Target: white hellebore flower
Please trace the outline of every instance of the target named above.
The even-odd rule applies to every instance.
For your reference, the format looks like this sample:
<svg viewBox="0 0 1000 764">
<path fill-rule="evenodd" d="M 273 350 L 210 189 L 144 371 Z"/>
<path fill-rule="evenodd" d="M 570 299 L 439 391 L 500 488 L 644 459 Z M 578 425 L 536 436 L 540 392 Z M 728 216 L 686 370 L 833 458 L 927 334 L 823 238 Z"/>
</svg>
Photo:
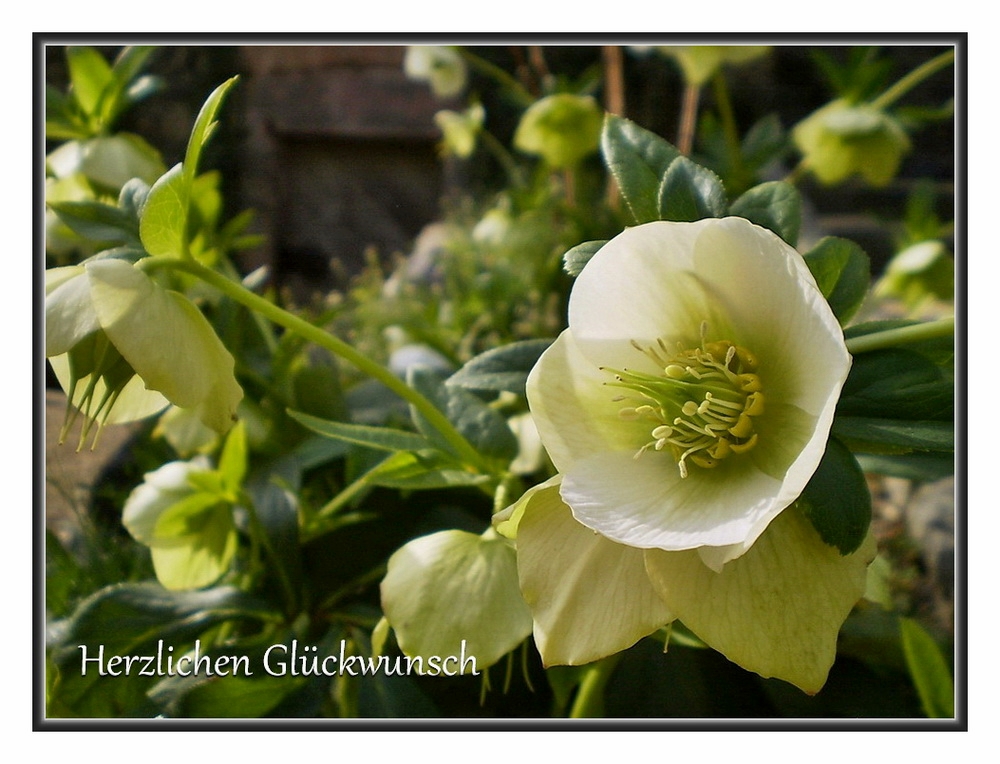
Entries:
<svg viewBox="0 0 1000 764">
<path fill-rule="evenodd" d="M 81 410 L 88 419 L 108 423 L 131 421 L 155 414 L 170 403 L 195 411 L 203 423 L 220 433 L 229 430 L 243 392 L 234 376 L 234 360 L 203 315 L 185 295 L 162 288 L 129 262 L 110 258 L 46 271 L 45 327 L 46 331 L 46 354 L 71 404 Z"/>
<path fill-rule="evenodd" d="M 577 278 L 569 302 L 569 326 L 537 362 L 527 382 L 528 404 L 558 477 L 533 489 L 496 521 L 500 533 L 517 538 L 520 585 L 535 619 L 535 638 L 545 663 L 585 663 L 619 651 L 677 617 L 728 658 L 765 676 L 779 676 L 812 693 L 820 688 L 832 663 L 838 629 L 862 593 L 871 544 L 846 558 L 825 544 L 797 508 L 786 512 L 803 490 L 823 456 L 837 401 L 851 363 L 840 327 L 800 255 L 774 234 L 737 217 L 688 223 L 654 222 L 628 229 L 601 247 Z"/>
<path fill-rule="evenodd" d="M 457 96 L 465 87 L 468 76 L 467 67 L 461 55 L 455 48 L 446 46 L 419 46 L 407 46 L 404 58 L 404 70 L 407 77 L 414 80 L 428 82 L 435 96 L 445 99 Z"/>
</svg>

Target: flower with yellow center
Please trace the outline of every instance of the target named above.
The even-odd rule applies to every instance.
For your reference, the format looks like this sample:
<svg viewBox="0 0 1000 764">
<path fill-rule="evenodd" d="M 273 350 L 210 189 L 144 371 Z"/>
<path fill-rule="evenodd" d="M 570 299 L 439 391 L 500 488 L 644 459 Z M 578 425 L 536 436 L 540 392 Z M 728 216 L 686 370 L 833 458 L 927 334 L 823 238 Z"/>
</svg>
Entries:
<svg viewBox="0 0 1000 764">
<path fill-rule="evenodd" d="M 533 490 L 496 520 L 498 532 L 517 538 L 519 579 L 535 620 L 535 637 L 545 663 L 583 663 L 617 652 L 677 617 L 738 664 L 814 691 L 821 686 L 834 656 L 837 630 L 863 590 L 871 543 L 847 557 L 822 542 L 801 511 L 790 509 L 822 459 L 838 396 L 851 366 L 842 331 L 801 256 L 774 234 L 737 217 L 685 223 L 658 221 L 628 229 L 599 249 L 577 278 L 569 302 L 569 326 L 537 362 L 528 379 L 526 396 L 539 433 L 559 476 Z"/>
</svg>

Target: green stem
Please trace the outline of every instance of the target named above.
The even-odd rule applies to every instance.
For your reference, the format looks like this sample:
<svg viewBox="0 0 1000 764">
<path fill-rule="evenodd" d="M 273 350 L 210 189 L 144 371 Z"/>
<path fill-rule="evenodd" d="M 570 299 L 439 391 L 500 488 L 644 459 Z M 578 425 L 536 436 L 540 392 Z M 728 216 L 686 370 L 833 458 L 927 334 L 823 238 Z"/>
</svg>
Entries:
<svg viewBox="0 0 1000 764">
<path fill-rule="evenodd" d="M 954 50 L 949 50 L 922 64 L 901 79 L 869 104 L 875 108 L 882 109 L 886 108 L 928 77 L 953 62 L 955 55 Z"/>
<path fill-rule="evenodd" d="M 621 652 L 607 657 L 589 666 L 585 672 L 578 691 L 569 714 L 569 718 L 593 718 L 603 716 L 604 712 L 604 690 L 611 676 L 621 657 Z"/>
<path fill-rule="evenodd" d="M 713 89 L 722 123 L 727 149 L 730 159 L 736 194 L 747 186 L 746 171 L 741 150 L 739 133 L 734 114 L 725 77 L 721 69 L 713 75 Z"/>
<path fill-rule="evenodd" d="M 511 185 L 519 188 L 525 185 L 520 171 L 513 157 L 503 144 L 491 133 L 484 129 L 479 132 L 479 137 L 482 143 L 494 156 L 500 164 L 506 174 Z"/>
<path fill-rule="evenodd" d="M 504 88 L 508 89 L 517 99 L 522 107 L 530 106 L 535 100 L 534 96 L 516 79 L 503 69 L 472 53 L 465 46 L 457 49 L 469 65 L 494 80 Z"/>
<path fill-rule="evenodd" d="M 482 457 L 431 402 L 386 368 L 375 362 L 339 338 L 246 289 L 240 284 L 194 261 L 165 258 L 145 258 L 138 265 L 147 272 L 159 267 L 186 272 L 213 286 L 228 297 L 290 331 L 346 360 L 362 372 L 380 382 L 413 406 L 445 439 L 468 464 L 486 473 L 490 472 Z"/>
<path fill-rule="evenodd" d="M 888 348 L 907 343 L 952 336 L 955 329 L 955 321 L 953 317 L 885 330 L 846 339 L 846 344 L 849 352 L 855 354 Z"/>
</svg>

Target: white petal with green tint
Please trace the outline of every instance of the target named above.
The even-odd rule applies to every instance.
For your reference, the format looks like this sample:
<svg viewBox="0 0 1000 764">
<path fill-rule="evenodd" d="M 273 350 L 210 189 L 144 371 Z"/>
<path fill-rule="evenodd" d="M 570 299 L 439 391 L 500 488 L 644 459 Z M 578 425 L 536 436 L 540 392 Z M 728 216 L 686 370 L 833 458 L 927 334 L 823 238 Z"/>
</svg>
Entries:
<svg viewBox="0 0 1000 764">
<path fill-rule="evenodd" d="M 83 266 L 68 266 L 45 270 L 45 287 L 46 291 L 45 308 L 46 356 L 51 357 L 66 353 L 78 342 L 91 333 L 100 329 L 100 323 L 91 301 L 89 283 Z"/>
<path fill-rule="evenodd" d="M 577 522 L 559 496 L 557 485 L 551 485 L 530 495 L 517 526 L 518 568 L 522 592 L 533 613 L 535 641 L 545 665 L 581 665 L 623 650 L 672 620 L 670 612 L 651 585 L 645 569 L 642 550 L 613 543 Z"/>
<path fill-rule="evenodd" d="M 165 588 L 173 590 L 200 588 L 214 583 L 228 570 L 237 549 L 237 534 L 233 523 L 231 506 L 222 504 L 203 511 L 197 519 L 197 532 L 182 536 L 178 536 L 169 541 L 160 541 L 149 547 L 157 579 Z"/>
<path fill-rule="evenodd" d="M 671 552 L 652 550 L 646 553 L 646 566 L 654 586 L 679 620 L 705 642 L 737 664 L 764 677 L 777 677 L 793 684 L 808 693 L 816 693 L 822 687 L 835 658 L 838 632 L 846 617 L 865 591 L 867 568 L 875 554 L 875 543 L 871 536 L 856 553 L 842 557 L 836 548 L 825 545 L 807 519 L 794 507 L 780 514 L 747 552 L 717 573 L 704 566 L 697 551 Z"/>
<path fill-rule="evenodd" d="M 232 424 L 242 391 L 233 374 L 234 360 L 200 311 L 183 295 L 161 288 L 135 267 L 122 261 L 102 260 L 86 265 L 94 306 L 102 326 L 116 347 L 149 388 L 159 392 L 176 405 L 197 410 L 203 422 L 217 432 L 225 432 Z"/>
<path fill-rule="evenodd" d="M 615 391 L 606 385 L 611 378 L 581 354 L 572 334 L 567 330 L 544 352 L 530 373 L 526 385 L 526 393 L 537 430 L 553 463 L 560 472 L 569 469 L 573 463 L 594 454 L 624 451 L 634 454 L 646 437 L 648 429 L 638 423 L 625 421 L 619 415 L 620 404 L 614 403 Z"/>
<path fill-rule="evenodd" d="M 171 506 L 192 494 L 194 490 L 188 479 L 192 473 L 208 470 L 212 467 L 206 457 L 198 457 L 189 461 L 180 461 L 168 462 L 157 469 L 144 475 L 143 482 L 132 491 L 126 500 L 123 510 L 122 522 L 131 535 L 139 542 L 148 545 L 155 540 L 155 529 L 161 515 Z"/>
<path fill-rule="evenodd" d="M 391 556 L 381 590 L 383 612 L 396 633 L 399 646 L 409 657 L 458 656 L 465 642 L 465 654 L 475 656 L 477 671 L 488 667 L 512 650 L 532 632 L 531 614 L 519 591 L 515 553 L 508 542 L 490 529 L 482 535 L 456 530 L 441 531 L 409 541 Z"/>
<path fill-rule="evenodd" d="M 747 550 L 771 520 L 799 495 L 821 459 L 839 393 L 851 365 L 841 330 L 800 255 L 774 234 L 739 217 L 684 223 L 660 221 L 629 228 L 602 247 L 579 274 L 569 301 L 569 328 L 543 355 L 529 377 L 527 397 L 543 441 L 557 469 L 565 475 L 561 494 L 580 522 L 615 541 L 637 547 L 673 550 L 712 547 L 703 557 L 716 568 Z M 719 462 L 717 468 L 678 470 L 677 453 L 661 448 L 648 417 L 619 417 L 621 385 L 613 385 L 620 371 L 664 377 L 655 358 L 725 339 L 755 354 L 764 405 L 754 422 L 758 439 L 750 451 Z"/>
</svg>

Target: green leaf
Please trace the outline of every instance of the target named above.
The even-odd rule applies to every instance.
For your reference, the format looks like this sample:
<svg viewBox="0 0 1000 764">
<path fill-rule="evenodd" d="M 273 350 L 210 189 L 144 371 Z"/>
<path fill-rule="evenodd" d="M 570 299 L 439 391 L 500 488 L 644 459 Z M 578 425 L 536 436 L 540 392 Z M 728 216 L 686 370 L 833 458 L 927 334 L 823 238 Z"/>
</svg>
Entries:
<svg viewBox="0 0 1000 764">
<path fill-rule="evenodd" d="M 596 240 L 582 243 L 568 250 L 563 256 L 563 267 L 565 272 L 573 277 L 578 276 L 586 264 L 608 240 Z"/>
<path fill-rule="evenodd" d="M 637 223 L 644 223 L 660 219 L 658 204 L 659 191 L 662 179 L 670 165 L 680 154 L 676 148 L 657 135 L 624 118 L 610 114 L 606 116 L 601 141 L 601 147 L 605 162 Z"/>
<path fill-rule="evenodd" d="M 871 499 L 864 474 L 852 453 L 836 439 L 831 438 L 828 442 L 826 451 L 818 467 L 798 500 L 798 504 L 825 543 L 838 549 L 842 555 L 851 554 L 859 548 L 867 535 L 871 521 L 872 510 Z"/>
<path fill-rule="evenodd" d="M 182 639 L 192 637 L 212 625 L 227 620 L 238 618 L 269 620 L 276 617 L 265 603 L 233 587 L 221 587 L 200 591 L 169 591 L 154 582 L 116 584 L 99 590 L 81 603 L 70 618 L 51 625 L 50 640 L 57 662 L 72 661 L 78 670 L 80 663 L 80 644 L 104 645 L 107 654 L 132 654 L 143 645 L 153 643 L 158 639 Z M 88 649 L 89 656 L 95 655 L 95 650 Z"/>
<path fill-rule="evenodd" d="M 903 650 L 909 670 L 925 713 L 930 718 L 951 718 L 955 717 L 954 702 L 954 685 L 947 663 L 939 647 L 932 637 L 913 619 L 900 616 L 900 628 Z"/>
<path fill-rule="evenodd" d="M 135 218 L 126 211 L 118 207 L 95 201 L 66 201 L 64 202 L 53 202 L 48 205 L 65 224 L 80 236 L 95 242 L 110 243 L 139 243 L 139 233 Z"/>
<path fill-rule="evenodd" d="M 289 411 L 290 416 L 304 426 L 322 436 L 380 450 L 393 451 L 410 451 L 430 448 L 432 445 L 430 440 L 421 434 L 387 427 L 377 427 L 337 422 L 318 418 L 301 412 Z"/>
<path fill-rule="evenodd" d="M 235 425 L 227 436 L 222 452 L 219 459 L 218 470 L 225 488 L 230 494 L 235 495 L 239 491 L 247 471 L 248 461 L 248 452 L 245 426 L 242 420 Z"/>
<path fill-rule="evenodd" d="M 183 165 L 177 164 L 153 184 L 148 194 L 141 214 L 139 231 L 142 242 L 147 251 L 154 256 L 169 256 L 180 257 L 186 248 L 186 227 L 190 188 L 185 182 Z"/>
<path fill-rule="evenodd" d="M 745 218 L 749 221 L 773 231 L 791 246 L 796 246 L 801 224 L 801 197 L 794 185 L 783 181 L 772 181 L 760 184 L 749 189 L 734 201 L 729 210 L 730 214 Z"/>
<path fill-rule="evenodd" d="M 254 514 L 263 533 L 263 545 L 271 560 L 275 573 L 281 579 L 286 600 L 286 612 L 293 612 L 301 603 L 297 602 L 302 591 L 302 551 L 299 530 L 299 518 L 297 495 L 282 485 L 273 472 L 269 472 L 246 486 L 252 500 Z"/>
<path fill-rule="evenodd" d="M 727 202 L 725 190 L 720 179 L 708 169 L 700 166 L 683 156 L 679 156 L 672 161 L 663 177 L 658 189 L 657 204 L 659 218 L 665 220 L 692 222 L 706 218 L 720 217 L 725 213 Z"/>
<path fill-rule="evenodd" d="M 405 490 L 425 490 L 466 486 L 482 485 L 489 481 L 489 476 L 464 470 L 455 462 L 445 457 L 439 452 L 422 453 L 404 452 L 397 452 L 366 474 L 365 481 L 372 485 Z"/>
<path fill-rule="evenodd" d="M 927 421 L 911 421 L 879 418 L 838 416 L 834 421 L 832 432 L 854 451 L 866 451 L 874 453 L 896 454 L 920 451 L 952 452 L 954 448 L 954 425 L 949 422 Z"/>
<path fill-rule="evenodd" d="M 455 385 L 446 385 L 433 370 L 423 367 L 412 367 L 409 372 L 408 383 L 429 400 L 443 413 L 456 429 L 482 456 L 507 464 L 518 454 L 518 442 L 503 416 L 489 406 L 473 393 Z M 454 449 L 426 419 L 416 409 L 411 407 L 411 414 L 418 430 L 445 452 L 454 453 Z"/>
<path fill-rule="evenodd" d="M 950 376 L 924 355 L 905 348 L 894 348 L 857 354 L 837 406 L 837 415 L 922 420 L 952 421 L 954 416 L 954 383 Z"/>
<path fill-rule="evenodd" d="M 91 47 L 71 46 L 66 49 L 67 62 L 73 95 L 85 113 L 92 117 L 98 116 L 97 111 L 104 93 L 113 80 L 112 68 L 101 54 Z M 92 127 L 98 127 L 92 121 Z"/>
<path fill-rule="evenodd" d="M 931 482 L 953 475 L 955 470 L 955 460 L 953 454 L 933 452 L 916 452 L 905 454 L 870 454 L 860 453 L 856 455 L 859 463 L 865 472 L 892 476 L 920 482 Z"/>
<path fill-rule="evenodd" d="M 920 353 L 939 366 L 950 367 L 954 361 L 954 333 L 942 336 L 916 341 L 908 341 L 905 345 L 907 350 Z M 903 319 L 893 319 L 866 322 L 853 325 L 844 329 L 845 339 L 851 339 L 894 329 L 917 325 L 923 322 Z"/>
<path fill-rule="evenodd" d="M 172 715 L 187 718 L 234 718 L 251 719 L 263 717 L 274 708 L 288 695 L 303 685 L 307 680 L 301 676 L 275 676 L 264 674 L 260 676 L 246 676 L 231 674 L 206 678 L 172 677 L 158 685 L 150 693 L 153 698 L 160 701 L 169 700 Z M 213 663 L 221 654 L 207 653 Z M 227 665 L 231 671 L 235 663 L 229 662 Z"/>
<path fill-rule="evenodd" d="M 815 247 L 804 255 L 805 261 L 841 325 L 845 325 L 861 305 L 868 291 L 870 284 L 870 269 L 868 256 L 856 243 L 836 237 L 825 237 L 819 241 Z"/>
<path fill-rule="evenodd" d="M 229 90 L 236 82 L 239 77 L 232 77 L 215 89 L 205 102 L 200 111 L 196 120 L 190 136 L 183 164 L 186 181 L 189 185 L 193 182 L 198 166 L 202 149 L 213 133 L 216 125 L 215 118 L 223 99 Z"/>
<path fill-rule="evenodd" d="M 517 342 L 489 350 L 473 358 L 446 380 L 446 384 L 471 390 L 490 391 L 505 391 L 523 395 L 527 376 L 544 350 L 551 344 L 552 340 L 546 339 L 536 339 Z"/>
</svg>

